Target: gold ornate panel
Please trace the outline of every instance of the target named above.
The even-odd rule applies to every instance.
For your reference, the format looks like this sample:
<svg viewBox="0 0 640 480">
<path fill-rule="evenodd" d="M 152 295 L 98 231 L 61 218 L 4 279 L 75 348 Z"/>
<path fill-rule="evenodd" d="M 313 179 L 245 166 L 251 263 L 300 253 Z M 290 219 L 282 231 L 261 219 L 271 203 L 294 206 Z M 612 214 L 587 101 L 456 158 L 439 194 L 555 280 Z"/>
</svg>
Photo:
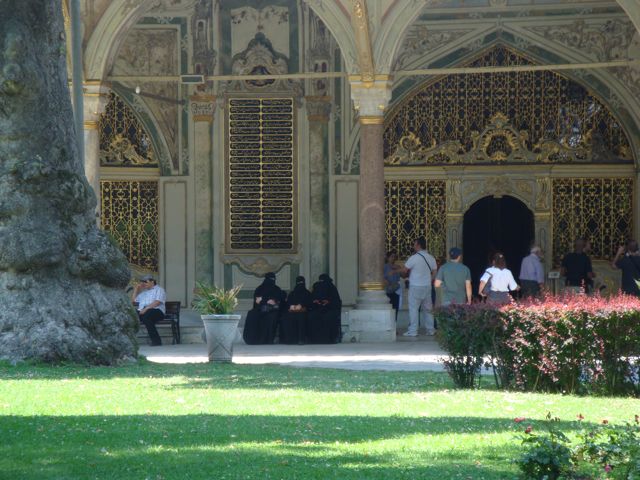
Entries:
<svg viewBox="0 0 640 480">
<path fill-rule="evenodd" d="M 413 253 L 413 243 L 416 238 L 423 236 L 427 239 L 427 249 L 438 259 L 443 259 L 446 255 L 446 182 L 442 180 L 404 180 L 400 181 L 385 181 L 386 250 L 396 252 L 400 258 L 405 258 Z"/>
<path fill-rule="evenodd" d="M 100 164 L 104 167 L 159 167 L 150 137 L 147 133 L 131 108 L 115 93 L 111 92 L 105 111 L 99 120 Z"/>
<path fill-rule="evenodd" d="M 384 152 L 386 164 L 425 164 L 529 162 L 546 163 L 593 162 L 632 162 L 632 156 L 629 142 L 621 125 L 602 102 L 578 83 L 551 71 L 453 75 L 437 78 L 424 84 L 408 98 L 397 105 L 385 119 Z M 498 45 L 462 66 L 514 66 L 535 63 L 507 47 Z"/>
<path fill-rule="evenodd" d="M 258 251 L 281 252 L 294 252 L 296 244 L 296 188 L 294 134 L 294 98 L 229 98 L 227 104 L 227 128 L 228 133 L 226 170 L 227 180 L 227 234 L 226 249 L 228 253 L 249 253 Z"/>
<path fill-rule="evenodd" d="M 553 191 L 553 212 L 552 210 L 554 264 L 558 265 L 565 254 L 572 251 L 574 240 L 579 237 L 586 237 L 591 243 L 591 256 L 595 259 L 610 259 L 620 245 L 632 236 L 633 224 L 634 180 L 630 178 L 565 178 L 567 179 L 552 179 Z"/>
<path fill-rule="evenodd" d="M 101 225 L 103 229 L 111 234 L 131 264 L 154 272 L 158 272 L 158 241 L 159 237 L 158 214 L 158 183 L 154 181 L 120 181 L 102 180 L 100 184 L 101 188 Z"/>
</svg>

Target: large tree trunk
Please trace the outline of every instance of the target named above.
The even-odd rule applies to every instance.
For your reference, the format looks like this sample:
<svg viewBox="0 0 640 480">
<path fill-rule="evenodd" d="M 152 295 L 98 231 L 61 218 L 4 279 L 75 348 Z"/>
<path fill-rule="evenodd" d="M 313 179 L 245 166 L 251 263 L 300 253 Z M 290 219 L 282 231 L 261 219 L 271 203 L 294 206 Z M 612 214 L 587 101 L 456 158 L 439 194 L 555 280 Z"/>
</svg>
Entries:
<svg viewBox="0 0 640 480">
<path fill-rule="evenodd" d="M 84 177 L 82 163 L 77 151 L 65 63 L 64 30 L 60 0 L 0 0 L 0 358 L 15 361 L 30 359 L 49 361 L 69 361 L 109 364 L 135 357 L 137 318 L 124 292 L 130 276 L 126 260 L 114 244 L 95 225 L 95 195 Z"/>
</svg>

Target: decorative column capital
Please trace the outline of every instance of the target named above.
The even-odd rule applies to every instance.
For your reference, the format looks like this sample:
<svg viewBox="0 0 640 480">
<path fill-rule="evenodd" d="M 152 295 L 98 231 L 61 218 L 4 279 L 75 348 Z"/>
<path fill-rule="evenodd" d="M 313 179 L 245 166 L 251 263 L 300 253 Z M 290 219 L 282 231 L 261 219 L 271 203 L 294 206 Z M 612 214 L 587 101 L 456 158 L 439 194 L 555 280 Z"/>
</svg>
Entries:
<svg viewBox="0 0 640 480">
<path fill-rule="evenodd" d="M 377 124 L 382 123 L 385 110 L 391 98 L 392 91 L 390 77 L 385 77 L 384 79 L 376 80 L 372 82 L 350 81 L 351 91 L 351 96 L 354 103 L 354 108 L 358 111 L 361 124 Z"/>
<path fill-rule="evenodd" d="M 97 81 L 88 80 L 88 81 L 83 82 L 83 98 L 84 128 L 87 129 L 97 129 L 99 119 L 104 112 L 106 108 L 111 90 L 107 84 Z"/>
<path fill-rule="evenodd" d="M 313 121 L 317 122 L 326 123 L 329 121 L 329 117 L 331 110 L 331 96 L 306 96 L 305 99 L 306 110 L 309 121 Z"/>
<path fill-rule="evenodd" d="M 203 122 L 214 123 L 216 104 L 217 97 L 213 95 L 197 95 L 190 96 L 189 104 L 192 117 L 194 122 Z"/>
</svg>

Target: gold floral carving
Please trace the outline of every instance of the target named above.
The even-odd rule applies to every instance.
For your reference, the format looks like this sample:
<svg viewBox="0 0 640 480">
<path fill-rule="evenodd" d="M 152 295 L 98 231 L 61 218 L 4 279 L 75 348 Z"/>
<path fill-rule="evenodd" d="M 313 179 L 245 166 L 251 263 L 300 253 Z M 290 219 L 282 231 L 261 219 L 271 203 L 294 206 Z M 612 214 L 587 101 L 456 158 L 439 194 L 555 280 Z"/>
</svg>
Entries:
<svg viewBox="0 0 640 480">
<path fill-rule="evenodd" d="M 554 140 L 542 139 L 531 145 L 527 131 L 517 131 L 504 114 L 498 111 L 491 119 L 489 123 L 482 132 L 471 132 L 472 148 L 467 151 L 464 145 L 458 140 L 450 140 L 437 144 L 433 138 L 431 146 L 423 146 L 419 138 L 412 132 L 400 138 L 395 151 L 384 161 L 388 165 L 470 164 L 475 163 L 551 163 L 556 162 L 567 163 L 590 162 L 592 158 L 591 151 L 591 135 L 585 135 L 578 145 L 572 146 Z"/>
<path fill-rule="evenodd" d="M 447 205 L 447 212 L 457 212 L 461 211 L 462 207 L 462 197 L 460 191 L 461 181 L 456 179 L 452 180 L 447 180 L 447 191 L 446 195 Z"/>
<path fill-rule="evenodd" d="M 373 83 L 375 79 L 375 74 L 374 65 L 368 21 L 368 15 L 365 0 L 352 0 L 352 14 L 351 18 L 354 31 L 356 45 L 358 52 L 358 56 L 361 78 L 362 82 L 369 83 Z"/>
<path fill-rule="evenodd" d="M 535 204 L 537 210 L 547 210 L 550 208 L 551 200 L 551 182 L 550 178 L 540 178 L 536 180 L 536 199 Z"/>
</svg>

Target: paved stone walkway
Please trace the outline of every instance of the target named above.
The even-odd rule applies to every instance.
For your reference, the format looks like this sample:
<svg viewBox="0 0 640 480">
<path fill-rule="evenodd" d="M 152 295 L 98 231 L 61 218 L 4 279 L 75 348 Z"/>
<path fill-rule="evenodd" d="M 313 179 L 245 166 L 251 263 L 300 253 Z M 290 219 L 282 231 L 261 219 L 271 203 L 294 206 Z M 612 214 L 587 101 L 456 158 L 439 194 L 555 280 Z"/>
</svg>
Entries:
<svg viewBox="0 0 640 480">
<path fill-rule="evenodd" d="M 335 368 L 353 370 L 418 371 L 443 371 L 439 359 L 445 355 L 432 338 L 420 337 L 416 340 L 400 339 L 394 343 L 367 344 L 362 343 L 327 345 L 272 345 L 250 346 L 242 344 L 235 344 L 233 362 L 239 364 L 273 364 L 303 367 Z M 140 346 L 140 353 L 150 361 L 161 363 L 197 363 L 208 362 L 206 344 L 190 344 L 188 345 L 164 345 L 160 347 Z"/>
</svg>

